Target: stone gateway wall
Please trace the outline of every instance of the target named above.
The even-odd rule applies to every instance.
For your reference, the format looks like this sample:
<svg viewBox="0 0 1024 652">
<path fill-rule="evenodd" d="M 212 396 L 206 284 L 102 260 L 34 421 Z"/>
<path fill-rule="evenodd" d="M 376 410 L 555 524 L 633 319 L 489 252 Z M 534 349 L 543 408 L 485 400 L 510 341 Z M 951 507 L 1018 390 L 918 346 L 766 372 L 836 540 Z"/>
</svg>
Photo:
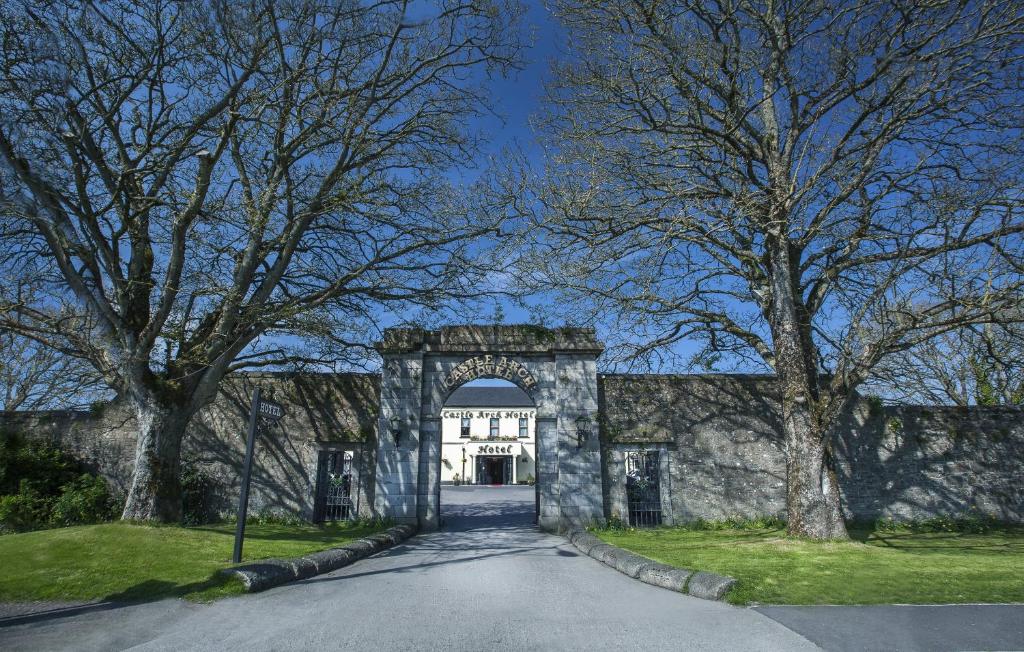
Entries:
<svg viewBox="0 0 1024 652">
<path fill-rule="evenodd" d="M 215 512 L 231 515 L 236 507 L 250 396 L 255 387 L 285 406 L 286 416 L 258 441 L 250 505 L 251 513 L 271 512 L 313 519 L 318 457 L 325 451 L 352 451 L 356 469 L 354 500 L 359 516 L 381 513 L 429 524 L 438 520 L 440 411 L 450 389 L 444 383 L 465 360 L 491 352 L 520 360 L 536 380 L 539 503 L 542 521 L 552 528 L 600 515 L 627 520 L 626 461 L 633 451 L 659 451 L 662 523 L 785 515 L 785 461 L 778 402 L 772 377 L 755 375 L 597 375 L 594 361 L 600 349 L 591 332 L 456 328 L 449 330 L 386 332 L 386 384 L 375 374 L 239 374 L 228 379 L 216 400 L 193 420 L 186 439 L 184 461 L 214 480 Z M 982 515 L 1013 522 L 1024 522 L 1024 410 L 1018 407 L 968 408 L 881 405 L 865 400 L 858 403 L 836 436 L 837 470 L 847 517 L 862 520 Z M 101 412 L 0 412 L 0 427 L 56 442 L 99 471 L 123 494 L 130 481 L 135 447 L 134 417 L 115 403 Z M 599 435 L 577 448 L 574 419 L 581 414 L 592 415 Z M 390 436 L 379 442 L 378 431 L 389 427 L 391 417 L 399 416 L 404 440 L 397 447 Z"/>
<path fill-rule="evenodd" d="M 785 517 L 785 459 L 778 398 L 770 375 L 602 375 L 599 379 L 606 515 L 627 520 L 624 456 L 628 450 L 660 450 L 668 459 L 661 476 L 664 522 L 768 516 Z M 1024 521 L 1024 410 L 1018 407 L 953 407 L 883 406 L 863 399 L 837 434 L 837 470 L 847 517 L 858 520 L 889 518 L 899 520 L 951 516 L 983 515 L 1014 522 Z"/>
<path fill-rule="evenodd" d="M 597 413 L 597 359 L 603 348 L 592 329 L 572 328 L 550 329 L 528 326 L 455 326 L 432 331 L 413 329 L 387 329 L 377 348 L 383 359 L 380 430 L 385 432 L 393 422 L 399 426 L 401 444 L 386 436 L 378 442 L 375 511 L 381 515 L 428 530 L 440 527 L 440 505 L 441 411 L 450 395 L 459 385 L 478 377 L 501 377 L 515 383 L 529 395 L 535 406 L 537 513 L 540 528 L 558 531 L 603 520 L 601 448 L 595 436 L 581 446 L 575 445 L 575 420 L 582 415 L 595 420 Z"/>
</svg>

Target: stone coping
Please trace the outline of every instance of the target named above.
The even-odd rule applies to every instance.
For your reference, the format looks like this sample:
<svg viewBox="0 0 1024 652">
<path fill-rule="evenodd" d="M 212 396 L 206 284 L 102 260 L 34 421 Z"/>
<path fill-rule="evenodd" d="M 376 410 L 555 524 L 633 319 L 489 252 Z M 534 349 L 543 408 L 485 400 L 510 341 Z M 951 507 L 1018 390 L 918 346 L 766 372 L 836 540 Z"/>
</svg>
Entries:
<svg viewBox="0 0 1024 652">
<path fill-rule="evenodd" d="M 246 593 L 255 593 L 290 582 L 303 579 L 330 572 L 349 565 L 356 561 L 398 544 L 416 534 L 416 527 L 408 524 L 402 524 L 364 538 L 353 541 L 343 546 L 319 551 L 301 557 L 286 559 L 265 559 L 222 570 L 221 574 L 237 577 L 241 580 Z"/>
<path fill-rule="evenodd" d="M 595 328 L 567 327 L 549 328 L 526 324 L 514 325 L 479 325 L 469 324 L 442 327 L 434 331 L 418 328 L 385 328 L 382 340 L 373 346 L 382 353 L 399 354 L 419 351 L 450 354 L 481 353 L 523 355 L 539 354 L 549 355 L 555 352 L 588 353 L 598 355 L 604 350 L 604 344 L 597 339 Z"/>
<path fill-rule="evenodd" d="M 566 538 L 583 553 L 635 579 L 650 584 L 703 599 L 720 601 L 736 583 L 735 578 L 702 571 L 694 571 L 663 564 L 609 544 L 583 529 L 573 529 L 566 534 Z"/>
</svg>

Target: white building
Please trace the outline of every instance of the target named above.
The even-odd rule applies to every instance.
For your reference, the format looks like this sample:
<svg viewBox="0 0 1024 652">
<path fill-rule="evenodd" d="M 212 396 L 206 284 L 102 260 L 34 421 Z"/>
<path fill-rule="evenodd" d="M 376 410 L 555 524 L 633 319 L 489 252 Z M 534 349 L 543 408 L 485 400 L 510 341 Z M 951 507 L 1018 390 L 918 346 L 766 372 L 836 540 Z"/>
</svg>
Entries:
<svg viewBox="0 0 1024 652">
<path fill-rule="evenodd" d="M 464 386 L 454 391 L 442 410 L 442 444 L 441 483 L 494 484 L 511 484 L 532 482 L 536 476 L 535 435 L 535 410 L 533 402 L 521 389 L 514 387 L 470 387 Z"/>
</svg>

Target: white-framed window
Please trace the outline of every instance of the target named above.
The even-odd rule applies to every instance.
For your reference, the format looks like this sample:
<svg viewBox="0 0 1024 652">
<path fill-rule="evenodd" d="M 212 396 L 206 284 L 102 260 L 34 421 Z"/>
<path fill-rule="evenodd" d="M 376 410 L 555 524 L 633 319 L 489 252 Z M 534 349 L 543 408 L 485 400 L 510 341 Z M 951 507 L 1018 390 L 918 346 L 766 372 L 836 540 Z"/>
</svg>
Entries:
<svg viewBox="0 0 1024 652">
<path fill-rule="evenodd" d="M 497 438 L 499 435 L 499 419 L 491 417 L 490 420 L 490 429 L 489 433 L 491 438 Z"/>
<path fill-rule="evenodd" d="M 524 417 L 519 417 L 519 438 L 528 438 L 528 419 Z"/>
<path fill-rule="evenodd" d="M 465 438 L 470 438 L 470 433 L 471 419 L 468 417 L 462 417 L 461 420 L 460 437 Z"/>
</svg>

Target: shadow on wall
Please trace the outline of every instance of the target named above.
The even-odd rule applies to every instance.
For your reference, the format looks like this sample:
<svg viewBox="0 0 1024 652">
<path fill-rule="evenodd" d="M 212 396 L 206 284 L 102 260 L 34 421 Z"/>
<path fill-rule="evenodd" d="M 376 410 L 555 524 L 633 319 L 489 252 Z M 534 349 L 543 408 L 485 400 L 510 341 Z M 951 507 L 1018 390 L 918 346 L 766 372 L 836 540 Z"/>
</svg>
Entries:
<svg viewBox="0 0 1024 652">
<path fill-rule="evenodd" d="M 211 481 L 209 511 L 224 515 L 233 513 L 237 500 L 252 391 L 258 384 L 267 396 L 285 404 L 286 415 L 277 425 L 263 431 L 257 445 L 250 506 L 253 513 L 274 512 L 307 518 L 312 517 L 317 456 L 321 447 L 339 444 L 362 445 L 359 504 L 372 505 L 374 459 L 379 398 L 379 377 L 373 374 L 242 373 L 225 379 L 215 400 L 192 419 L 183 444 L 183 464 L 200 471 Z M 115 490 L 125 495 L 131 483 L 137 434 L 135 416 L 121 404 L 111 403 L 100 412 L 82 411 L 26 412 L 0 412 L 0 427 L 15 430 L 30 438 L 48 440 L 78 458 L 107 479 Z"/>
<path fill-rule="evenodd" d="M 605 446 L 631 448 L 662 443 L 668 448 L 670 477 L 661 479 L 662 483 L 668 482 L 673 520 L 720 519 L 737 516 L 782 515 L 785 505 L 785 467 L 778 407 L 770 377 L 754 375 L 606 375 L 601 377 L 599 386 L 604 417 L 601 436 Z M 606 490 L 612 500 L 605 500 L 610 510 L 624 507 L 624 469 L 607 471 Z"/>
<path fill-rule="evenodd" d="M 671 507 L 676 521 L 785 515 L 786 466 L 779 403 L 771 375 L 607 375 L 600 377 L 601 435 L 604 449 L 664 445 L 669 448 Z M 871 520 L 879 518 L 912 519 L 976 514 L 1018 522 L 1024 517 L 1024 489 L 1018 479 L 1024 474 L 1024 411 L 1020 408 L 880 407 L 864 399 L 844 419 L 836 438 L 837 471 L 848 519 Z M 605 503 L 609 512 L 623 507 L 625 469 L 612 469 L 612 456 L 605 454 Z"/>
<path fill-rule="evenodd" d="M 362 444 L 360 492 L 372 492 L 373 482 L 367 479 L 367 470 L 372 473 L 379 398 L 379 378 L 371 374 L 248 374 L 236 376 L 225 383 L 215 403 L 202 411 L 190 428 L 185 450 L 189 460 L 206 471 L 217 483 L 217 511 L 228 514 L 234 509 L 240 481 L 248 414 L 253 390 L 258 385 L 267 397 L 283 404 L 287 413 L 276 425 L 263 429 L 257 442 L 250 497 L 250 510 L 254 513 L 266 512 L 312 519 L 318 453 L 322 446 L 347 443 Z M 360 497 L 361 504 L 373 505 L 371 493 Z"/>
<path fill-rule="evenodd" d="M 1024 473 L 1024 411 L 1019 407 L 883 406 L 865 400 L 855 407 L 837 439 L 837 468 L 847 516 L 858 520 L 893 519 L 923 519 L 941 516 L 980 516 L 1015 522 L 1024 521 L 1024 488 L 1019 479 Z"/>
</svg>

